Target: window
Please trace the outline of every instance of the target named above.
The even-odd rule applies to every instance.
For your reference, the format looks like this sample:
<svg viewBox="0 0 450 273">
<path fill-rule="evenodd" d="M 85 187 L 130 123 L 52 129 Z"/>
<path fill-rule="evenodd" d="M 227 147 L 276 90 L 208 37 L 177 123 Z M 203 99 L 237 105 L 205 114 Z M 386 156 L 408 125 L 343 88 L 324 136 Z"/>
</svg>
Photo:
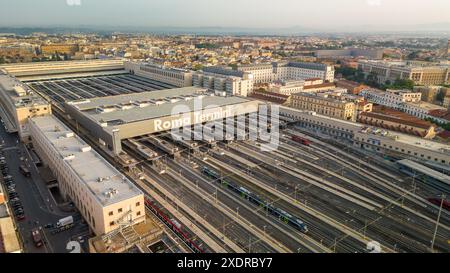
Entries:
<svg viewBox="0 0 450 273">
<path fill-rule="evenodd" d="M 141 214 L 141 211 L 139 211 L 135 214 L 138 216 L 142 215 Z"/>
<path fill-rule="evenodd" d="M 136 207 L 140 206 L 140 202 L 137 202 L 136 205 Z"/>
<path fill-rule="evenodd" d="M 112 216 L 113 215 L 113 211 L 110 211 L 109 214 L 109 216 Z"/>
<path fill-rule="evenodd" d="M 123 209 L 121 208 L 119 208 L 118 211 L 118 213 L 122 213 Z"/>
<path fill-rule="evenodd" d="M 112 221 L 108 224 L 111 226 L 115 225 L 114 224 L 114 221 Z"/>
</svg>

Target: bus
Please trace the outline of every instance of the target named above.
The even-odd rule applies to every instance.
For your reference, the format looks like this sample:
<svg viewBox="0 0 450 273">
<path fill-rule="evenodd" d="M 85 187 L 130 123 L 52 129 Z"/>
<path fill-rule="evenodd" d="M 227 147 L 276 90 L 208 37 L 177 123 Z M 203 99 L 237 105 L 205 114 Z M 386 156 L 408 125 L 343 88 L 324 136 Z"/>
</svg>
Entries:
<svg viewBox="0 0 450 273">
<path fill-rule="evenodd" d="M 24 176 L 28 177 L 31 177 L 31 173 L 27 167 L 23 165 L 20 165 L 19 168 L 20 174 L 21 172 Z"/>
</svg>

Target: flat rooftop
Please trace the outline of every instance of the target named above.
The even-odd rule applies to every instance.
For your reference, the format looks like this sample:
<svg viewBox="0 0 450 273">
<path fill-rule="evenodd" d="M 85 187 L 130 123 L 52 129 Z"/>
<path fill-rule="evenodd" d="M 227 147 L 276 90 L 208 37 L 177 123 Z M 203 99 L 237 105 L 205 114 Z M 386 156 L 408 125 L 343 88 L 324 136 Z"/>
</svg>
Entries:
<svg viewBox="0 0 450 273">
<path fill-rule="evenodd" d="M 443 107 L 435 104 L 428 103 L 428 102 L 421 101 L 419 102 L 404 102 L 408 105 L 421 108 L 429 111 L 432 110 L 445 110 L 447 109 Z"/>
<path fill-rule="evenodd" d="M 10 98 L 10 103 L 14 104 L 16 108 L 27 107 L 37 105 L 47 104 L 47 102 L 37 94 L 30 89 L 15 78 L 7 74 L 0 74 L 0 91 L 6 94 Z"/>
<path fill-rule="evenodd" d="M 69 102 L 68 104 L 87 115 L 98 124 L 107 123 L 107 125 L 118 125 L 164 117 L 172 115 L 172 111 L 177 107 L 182 110 L 177 113 L 188 113 L 194 111 L 198 111 L 214 107 L 220 107 L 250 102 L 250 100 L 238 97 L 221 97 L 208 93 L 206 89 L 193 87 L 180 88 L 122 95 Z M 199 105 L 200 109 L 195 108 Z"/>
<path fill-rule="evenodd" d="M 84 185 L 96 198 L 103 207 L 143 194 L 138 188 L 122 174 L 67 127 L 63 123 L 53 116 L 45 116 L 43 117 L 32 118 L 30 122 L 34 123 L 41 131 L 45 136 L 50 144 L 54 147 L 61 157 L 78 177 L 83 181 Z"/>
<path fill-rule="evenodd" d="M 66 75 L 64 79 L 56 79 L 27 82 L 27 86 L 49 100 L 59 103 L 63 103 L 69 101 L 84 99 L 89 99 L 97 97 L 101 97 L 157 90 L 175 88 L 175 86 L 165 83 L 126 73 L 116 75 L 98 75 L 92 74 L 86 77 L 78 77 L 79 74 L 74 74 Z M 71 79 L 70 75 L 74 76 Z"/>
<path fill-rule="evenodd" d="M 450 185 L 450 176 L 447 175 L 430 168 L 427 167 L 414 161 L 413 161 L 406 159 L 402 159 L 404 160 L 399 160 L 398 163 L 399 163 L 410 168 L 415 169 L 421 172 L 437 179 L 449 185 Z"/>
<path fill-rule="evenodd" d="M 10 74 L 17 76 L 26 76 L 33 75 L 37 73 L 61 73 L 65 73 L 82 70 L 86 70 L 93 69 L 97 70 L 100 69 L 119 68 L 123 69 L 124 61 L 119 59 L 107 59 L 103 60 L 69 61 L 40 62 L 30 63 L 7 64 L 0 66 L 0 69 L 3 69 Z"/>
</svg>

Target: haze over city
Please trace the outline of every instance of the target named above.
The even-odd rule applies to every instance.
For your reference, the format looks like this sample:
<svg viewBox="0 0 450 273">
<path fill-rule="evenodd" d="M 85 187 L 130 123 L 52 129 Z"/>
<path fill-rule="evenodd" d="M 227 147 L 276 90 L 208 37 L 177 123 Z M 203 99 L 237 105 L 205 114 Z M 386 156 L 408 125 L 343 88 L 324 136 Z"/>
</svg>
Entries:
<svg viewBox="0 0 450 273">
<path fill-rule="evenodd" d="M 428 1 L 416 0 L 345 0 L 341 1 L 329 0 L 223 0 L 137 0 L 133 1 L 113 0 L 40 0 L 38 7 L 27 0 L 1 1 L 0 10 L 10 12 L 3 12 L 0 18 L 0 26 L 7 27 L 32 26 L 36 27 L 49 26 L 98 26 L 109 27 L 113 26 L 130 27 L 149 27 L 204 28 L 208 27 L 256 29 L 280 30 L 289 33 L 305 31 L 378 31 L 389 30 L 393 31 L 434 30 L 440 31 L 449 29 L 450 21 L 448 14 L 450 7 L 450 2 L 445 0 L 432 0 Z"/>
</svg>

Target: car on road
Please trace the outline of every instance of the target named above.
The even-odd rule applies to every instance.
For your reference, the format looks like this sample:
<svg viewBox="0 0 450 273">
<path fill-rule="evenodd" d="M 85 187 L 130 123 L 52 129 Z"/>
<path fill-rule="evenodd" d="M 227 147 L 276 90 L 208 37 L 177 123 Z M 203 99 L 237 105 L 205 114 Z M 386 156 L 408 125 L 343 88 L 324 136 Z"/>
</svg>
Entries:
<svg viewBox="0 0 450 273">
<path fill-rule="evenodd" d="M 16 198 L 17 197 L 18 199 L 19 195 L 15 192 L 9 194 L 9 198 Z"/>
<path fill-rule="evenodd" d="M 54 224 L 53 223 L 49 223 L 44 226 L 47 230 L 48 229 L 55 227 L 54 226 Z"/>
<path fill-rule="evenodd" d="M 26 177 L 31 177 L 31 173 L 28 168 L 24 165 L 20 165 L 19 168 L 20 173 Z"/>
<path fill-rule="evenodd" d="M 35 228 L 31 231 L 31 235 L 34 243 L 36 247 L 40 247 L 43 246 L 43 242 L 41 234 L 39 230 L 40 229 Z"/>
</svg>

